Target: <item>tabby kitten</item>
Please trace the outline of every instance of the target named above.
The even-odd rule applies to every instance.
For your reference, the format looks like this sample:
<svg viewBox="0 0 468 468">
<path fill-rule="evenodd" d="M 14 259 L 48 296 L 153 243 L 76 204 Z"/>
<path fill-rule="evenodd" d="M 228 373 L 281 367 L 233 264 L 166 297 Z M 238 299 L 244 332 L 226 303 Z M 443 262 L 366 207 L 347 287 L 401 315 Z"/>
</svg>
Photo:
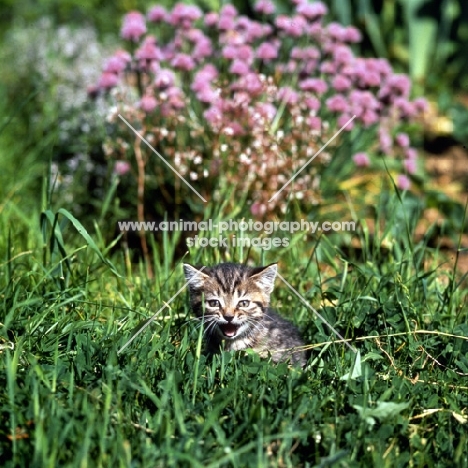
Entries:
<svg viewBox="0 0 468 468">
<path fill-rule="evenodd" d="M 226 263 L 208 267 L 195 267 L 189 264 L 183 264 L 185 276 L 189 287 L 191 307 L 199 319 L 203 320 L 205 328 L 206 352 L 210 354 L 219 352 L 222 347 L 226 350 L 233 351 L 251 348 L 263 357 L 271 355 L 273 362 L 290 361 L 295 364 L 305 365 L 306 360 L 304 351 L 296 351 L 292 348 L 303 346 L 304 344 L 296 327 L 269 308 L 269 301 L 277 272 L 277 264 L 254 268 L 239 264 Z"/>
</svg>

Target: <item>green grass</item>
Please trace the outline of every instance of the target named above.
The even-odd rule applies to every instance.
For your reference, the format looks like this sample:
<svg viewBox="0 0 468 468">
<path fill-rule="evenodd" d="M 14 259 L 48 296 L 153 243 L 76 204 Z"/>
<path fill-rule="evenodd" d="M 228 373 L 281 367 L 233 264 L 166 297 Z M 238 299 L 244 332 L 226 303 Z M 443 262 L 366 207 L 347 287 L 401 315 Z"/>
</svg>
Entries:
<svg viewBox="0 0 468 468">
<path fill-rule="evenodd" d="M 466 293 L 452 266 L 444 276 L 436 269 L 442 262 L 439 251 L 413 242 L 402 200 L 394 195 L 385 206 L 395 214 L 386 220 L 397 225 L 391 237 L 393 247 L 385 253 L 378 247 L 387 230 L 368 236 L 364 223 L 360 231 L 364 260 L 347 256 L 327 237 L 296 243 L 286 252 L 270 250 L 265 261 L 280 260 L 280 272 L 358 351 L 357 355 L 340 342 L 288 288 L 278 280 L 272 304 L 298 324 L 313 353 L 305 370 L 270 363 L 251 353 L 222 354 L 209 361 L 200 352 L 201 330 L 192 325 L 184 291 L 124 350 L 117 353 L 150 316 L 160 309 L 184 284 L 180 260 L 175 257 L 175 239 L 165 236 L 154 261 L 155 280 L 149 280 L 142 266 L 129 267 L 121 253 L 110 254 L 99 231 L 88 235 L 70 213 L 64 211 L 37 213 L 21 225 L 8 223 L 16 217 L 14 210 L 2 213 L 0 275 L 1 412 L 0 455 L 7 466 L 145 467 L 382 466 L 468 466 L 468 335 Z M 219 261 L 219 252 L 193 250 L 191 259 L 210 262 Z M 235 261 L 248 252 L 230 252 Z"/>
</svg>

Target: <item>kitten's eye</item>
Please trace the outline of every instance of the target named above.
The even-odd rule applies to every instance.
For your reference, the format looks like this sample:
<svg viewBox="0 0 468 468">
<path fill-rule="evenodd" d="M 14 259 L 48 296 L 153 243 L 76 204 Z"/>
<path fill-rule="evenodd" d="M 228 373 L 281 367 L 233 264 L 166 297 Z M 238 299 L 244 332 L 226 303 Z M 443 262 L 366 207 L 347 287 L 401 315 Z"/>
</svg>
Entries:
<svg viewBox="0 0 468 468">
<path fill-rule="evenodd" d="M 239 300 L 238 307 L 248 307 L 250 303 L 250 301 L 248 300 L 241 300 L 240 302 Z"/>
<path fill-rule="evenodd" d="M 212 307 L 219 307 L 219 301 L 217 300 L 209 300 L 208 303 L 209 306 Z"/>
</svg>

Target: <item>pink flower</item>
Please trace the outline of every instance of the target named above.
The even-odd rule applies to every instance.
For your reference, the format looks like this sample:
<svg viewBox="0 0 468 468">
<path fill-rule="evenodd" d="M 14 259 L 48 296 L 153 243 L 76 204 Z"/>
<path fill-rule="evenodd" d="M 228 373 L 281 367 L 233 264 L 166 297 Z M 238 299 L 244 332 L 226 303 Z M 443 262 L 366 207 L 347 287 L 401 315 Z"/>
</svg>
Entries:
<svg viewBox="0 0 468 468">
<path fill-rule="evenodd" d="M 213 53 L 213 49 L 211 43 L 211 42 L 208 38 L 204 37 L 203 37 L 195 43 L 195 46 L 192 52 L 193 56 L 197 59 L 200 59 L 208 57 L 212 55 Z"/>
<path fill-rule="evenodd" d="M 269 0 L 258 0 L 255 4 L 254 6 L 254 10 L 258 13 L 267 15 L 272 14 L 275 12 L 275 7 L 273 3 Z"/>
<path fill-rule="evenodd" d="M 425 98 L 419 97 L 421 98 L 417 98 L 413 101 L 414 109 L 418 112 L 423 113 L 427 111 L 429 107 L 428 102 Z"/>
<path fill-rule="evenodd" d="M 238 47 L 237 46 L 236 51 L 235 58 L 242 60 L 243 60 L 249 63 L 252 61 L 254 54 L 252 48 L 248 45 L 242 45 Z"/>
<path fill-rule="evenodd" d="M 171 43 L 167 45 L 160 48 L 163 57 L 163 61 L 167 61 L 170 62 L 175 56 L 177 52 L 181 47 L 182 46 L 176 43 L 176 39 L 173 39 L 175 40 Z"/>
<path fill-rule="evenodd" d="M 257 74 L 252 72 L 250 72 L 242 76 L 241 76 L 235 86 L 237 89 L 245 91 L 250 94 L 254 96 L 261 93 L 263 89 L 263 86 Z"/>
<path fill-rule="evenodd" d="M 332 81 L 332 85 L 335 90 L 341 92 L 347 90 L 351 87 L 351 80 L 347 77 L 343 75 L 336 75 L 333 79 Z"/>
<path fill-rule="evenodd" d="M 184 96 L 183 91 L 179 88 L 175 86 L 170 86 L 165 92 L 167 95 L 167 101 L 173 109 L 181 109 L 187 106 L 184 100 Z"/>
<path fill-rule="evenodd" d="M 322 43 L 324 40 L 325 35 L 326 37 L 325 31 L 320 22 L 316 21 L 311 23 L 306 23 L 305 28 L 305 34 L 306 34 L 317 41 L 317 42 Z"/>
<path fill-rule="evenodd" d="M 230 122 L 229 124 L 225 126 L 222 130 L 222 132 L 230 136 L 240 136 L 245 134 L 245 132 L 241 125 L 237 122 Z"/>
<path fill-rule="evenodd" d="M 305 59 L 312 60 L 319 59 L 321 55 L 321 54 L 318 48 L 313 46 L 308 46 L 310 47 L 305 47 L 303 50 L 303 58 Z"/>
<path fill-rule="evenodd" d="M 359 152 L 354 155 L 352 159 L 357 166 L 362 167 L 368 167 L 370 164 L 370 160 L 367 154 L 363 152 Z"/>
<path fill-rule="evenodd" d="M 155 74 L 155 78 L 154 83 L 156 87 L 161 89 L 169 87 L 173 85 L 175 81 L 175 75 L 173 71 L 169 69 L 160 68 Z"/>
<path fill-rule="evenodd" d="M 332 96 L 326 100 L 326 105 L 328 109 L 332 112 L 338 112 L 342 113 L 348 110 L 349 105 L 346 99 L 343 95 L 339 94 L 335 94 L 337 95 Z"/>
<path fill-rule="evenodd" d="M 329 12 L 325 4 L 321 2 L 315 2 L 311 4 L 306 2 L 300 2 L 296 9 L 297 13 L 301 14 L 310 20 L 315 20 L 323 16 Z"/>
<path fill-rule="evenodd" d="M 99 79 L 98 83 L 98 87 L 104 89 L 109 89 L 114 87 L 118 84 L 119 80 L 119 78 L 116 74 L 107 72 L 104 72 Z"/>
<path fill-rule="evenodd" d="M 258 46 L 257 51 L 257 58 L 264 60 L 271 60 L 277 58 L 278 54 L 278 50 L 276 46 L 270 43 L 266 42 L 263 43 Z"/>
<path fill-rule="evenodd" d="M 352 116 L 348 114 L 345 113 L 338 117 L 337 122 L 339 128 L 343 127 L 343 131 L 350 131 L 354 128 L 355 124 L 355 120 L 351 120 Z"/>
<path fill-rule="evenodd" d="M 155 44 L 156 40 L 153 36 L 147 36 L 142 44 L 135 52 L 135 57 L 140 60 L 154 60 L 161 61 L 164 57 L 161 51 Z"/>
<path fill-rule="evenodd" d="M 221 16 L 234 18 L 237 14 L 238 13 L 236 8 L 231 4 L 225 4 L 221 9 L 220 14 Z"/>
<path fill-rule="evenodd" d="M 412 160 L 416 160 L 418 155 L 417 156 L 417 152 L 415 148 L 410 147 L 405 149 L 405 155 L 407 159 Z"/>
<path fill-rule="evenodd" d="M 243 75 L 249 72 L 249 66 L 245 62 L 241 60 L 235 59 L 232 63 L 229 69 L 229 72 L 235 74 L 239 75 Z"/>
<path fill-rule="evenodd" d="M 286 63 L 281 63 L 276 65 L 275 68 L 276 72 L 280 74 L 290 74 L 295 72 L 298 68 L 298 63 L 293 60 L 291 60 Z"/>
<path fill-rule="evenodd" d="M 289 28 L 291 25 L 292 21 L 290 17 L 286 15 L 282 14 L 283 15 L 278 15 L 275 19 L 275 23 L 277 28 L 285 30 Z"/>
<path fill-rule="evenodd" d="M 390 154 L 391 150 L 393 146 L 393 140 L 392 138 L 386 129 L 380 128 L 379 131 L 379 136 L 380 148 L 384 154 Z"/>
<path fill-rule="evenodd" d="M 412 175 L 416 173 L 417 169 L 417 163 L 415 159 L 408 159 L 403 162 L 404 166 L 407 172 Z"/>
<path fill-rule="evenodd" d="M 146 32 L 146 26 L 145 19 L 144 15 L 137 11 L 133 11 L 124 16 L 123 24 L 121 30 L 121 34 L 122 38 L 127 40 L 138 41 Z"/>
<path fill-rule="evenodd" d="M 245 35 L 246 41 L 250 43 L 269 35 L 272 31 L 272 27 L 268 24 L 261 24 L 252 20 L 248 25 Z"/>
<path fill-rule="evenodd" d="M 277 112 L 277 108 L 273 105 L 269 103 L 259 102 L 257 102 L 255 106 L 255 110 L 263 117 L 267 120 L 269 121 L 273 120 Z"/>
<path fill-rule="evenodd" d="M 304 91 L 310 91 L 314 92 L 318 94 L 322 94 L 326 92 L 328 88 L 328 87 L 325 81 L 318 78 L 309 78 L 300 82 L 299 85 L 300 89 Z"/>
<path fill-rule="evenodd" d="M 168 22 L 174 26 L 179 26 L 183 28 L 187 28 L 191 27 L 192 23 L 200 18 L 201 18 L 202 14 L 201 10 L 197 6 L 193 5 L 186 5 L 181 3 L 177 3 L 174 7 L 170 14 L 168 16 Z"/>
<path fill-rule="evenodd" d="M 351 50 L 348 46 L 341 45 L 336 47 L 335 47 L 333 51 L 333 55 L 334 59 L 337 64 L 342 65 L 347 64 L 352 62 L 354 56 Z"/>
<path fill-rule="evenodd" d="M 380 104 L 379 103 L 373 94 L 370 91 L 352 90 L 349 95 L 350 102 L 356 107 L 356 110 L 364 109 L 368 109 L 375 110 L 379 109 Z"/>
<path fill-rule="evenodd" d="M 321 126 L 322 122 L 321 118 L 320 118 L 316 116 L 310 116 L 306 118 L 306 122 L 312 130 L 321 130 Z"/>
<path fill-rule="evenodd" d="M 380 105 L 372 93 L 368 91 L 352 90 L 349 95 L 349 99 L 351 107 L 350 112 L 363 122 L 365 127 L 367 127 L 379 121 L 378 112 Z"/>
<path fill-rule="evenodd" d="M 221 31 L 226 31 L 234 29 L 235 23 L 233 18 L 229 16 L 221 16 L 218 22 L 218 29 Z"/>
<path fill-rule="evenodd" d="M 356 43 L 361 42 L 362 38 L 360 31 L 356 28 L 352 26 L 348 26 L 345 30 L 344 35 L 344 40 L 345 42 Z"/>
<path fill-rule="evenodd" d="M 307 25 L 307 21 L 304 17 L 300 15 L 296 15 L 291 17 L 284 15 L 278 15 L 275 20 L 275 23 L 278 29 L 282 30 L 286 34 L 293 37 L 298 37 L 302 36 L 305 31 Z"/>
<path fill-rule="evenodd" d="M 266 213 L 266 206 L 263 204 L 256 202 L 254 202 L 251 206 L 250 210 L 253 216 L 260 216 Z"/>
<path fill-rule="evenodd" d="M 367 59 L 361 58 L 355 58 L 354 64 L 346 66 L 342 69 L 342 73 L 349 75 L 350 77 L 355 76 L 359 86 L 363 88 L 381 86 L 381 83 L 385 81 L 385 77 L 391 72 L 391 68 L 388 62 L 384 59 L 377 59 L 371 58 Z M 387 99 L 391 90 L 388 86 L 386 91 L 380 92 L 379 98 L 383 99 Z"/>
<path fill-rule="evenodd" d="M 341 68 L 341 73 L 354 78 L 354 77 L 360 82 L 364 81 L 366 77 L 367 71 L 368 71 L 366 67 L 365 59 L 360 58 L 356 58 L 352 63 L 344 64 Z"/>
<path fill-rule="evenodd" d="M 197 98 L 202 102 L 207 103 L 212 103 L 216 101 L 219 97 L 218 93 L 209 86 L 207 85 L 199 90 L 196 94 Z"/>
<path fill-rule="evenodd" d="M 149 10 L 147 15 L 150 22 L 156 23 L 164 21 L 167 15 L 167 12 L 165 8 L 161 6 L 154 6 Z"/>
<path fill-rule="evenodd" d="M 125 70 L 127 64 L 126 63 L 123 59 L 119 57 L 114 55 L 114 56 L 109 58 L 105 63 L 103 70 L 104 72 L 113 73 L 117 74 Z"/>
<path fill-rule="evenodd" d="M 397 187 L 401 190 L 407 190 L 410 188 L 411 184 L 410 179 L 405 175 L 398 175 L 397 180 L 397 184 L 396 182 Z"/>
<path fill-rule="evenodd" d="M 392 68 L 390 64 L 387 59 L 379 58 L 373 58 L 371 59 L 367 59 L 367 62 L 373 65 L 373 69 L 377 72 L 383 76 L 386 76 L 392 73 Z"/>
<path fill-rule="evenodd" d="M 204 24 L 209 27 L 213 27 L 214 26 L 218 23 L 219 17 L 220 16 L 216 13 L 212 12 L 208 13 L 207 13 L 204 18 Z"/>
<path fill-rule="evenodd" d="M 401 96 L 406 97 L 408 96 L 411 88 L 411 82 L 408 76 L 404 74 L 395 74 L 388 78 L 387 85 L 391 86 L 392 89 Z"/>
<path fill-rule="evenodd" d="M 218 71 L 214 65 L 210 64 L 207 64 L 195 73 L 194 80 L 192 85 L 192 89 L 196 90 L 195 83 L 207 83 L 213 80 L 218 77 Z"/>
<path fill-rule="evenodd" d="M 236 58 L 237 52 L 237 47 L 231 44 L 226 44 L 228 45 L 224 46 L 221 53 L 222 53 L 223 58 L 229 59 L 233 60 L 232 59 Z"/>
<path fill-rule="evenodd" d="M 210 86 L 210 82 L 211 80 L 208 76 L 200 71 L 198 72 L 197 72 L 192 82 L 191 87 L 191 88 L 194 92 L 199 93 L 206 89 L 206 88 Z"/>
<path fill-rule="evenodd" d="M 395 142 L 401 147 L 405 148 L 409 147 L 410 142 L 409 137 L 406 133 L 398 133 L 395 138 Z"/>
<path fill-rule="evenodd" d="M 325 74 L 335 74 L 337 71 L 337 64 L 334 62 L 329 61 L 325 61 L 321 63 L 320 68 L 320 72 Z"/>
<path fill-rule="evenodd" d="M 330 37 L 338 42 L 345 42 L 346 37 L 347 33 L 346 28 L 340 24 L 335 22 L 331 22 L 326 29 Z"/>
<path fill-rule="evenodd" d="M 308 76 L 312 76 L 316 74 L 316 72 L 315 74 L 317 68 L 318 62 L 314 60 L 307 60 L 309 61 L 304 61 L 302 70 L 301 71 L 303 75 Z"/>
<path fill-rule="evenodd" d="M 304 100 L 305 104 L 309 110 L 315 111 L 316 112 L 320 109 L 321 105 L 321 103 L 319 99 L 313 96 L 307 96 Z"/>
<path fill-rule="evenodd" d="M 411 84 L 409 77 L 407 75 L 399 74 L 394 74 L 388 76 L 379 92 L 379 98 L 386 98 L 390 97 L 391 101 L 392 100 L 397 97 L 403 97 L 407 98 L 409 95 Z"/>
<path fill-rule="evenodd" d="M 175 55 L 171 62 L 171 65 L 175 68 L 184 71 L 189 71 L 195 68 L 195 63 L 191 56 L 188 55 L 183 53 L 180 53 Z"/>
<path fill-rule="evenodd" d="M 233 100 L 229 101 L 225 101 L 226 105 L 226 109 L 241 108 L 246 108 L 247 106 L 251 101 L 251 96 L 245 90 L 241 89 L 239 89 L 234 95 L 234 96 Z"/>
<path fill-rule="evenodd" d="M 244 33 L 251 27 L 252 23 L 255 23 L 255 21 L 249 19 L 249 18 L 245 16 L 241 16 L 237 18 L 236 25 L 236 30 L 241 32 Z"/>
<path fill-rule="evenodd" d="M 131 166 L 129 162 L 120 160 L 116 162 L 114 168 L 114 173 L 119 176 L 122 176 L 126 174 L 131 170 Z"/>
<path fill-rule="evenodd" d="M 162 103 L 160 107 L 160 114 L 165 118 L 175 117 L 175 109 L 172 108 L 169 104 L 165 103 Z"/>
<path fill-rule="evenodd" d="M 293 47 L 290 53 L 290 57 L 293 59 L 300 60 L 304 58 L 304 51 L 302 48 L 298 47 Z"/>
<path fill-rule="evenodd" d="M 143 111 L 147 113 L 151 113 L 157 106 L 157 101 L 153 96 L 149 95 L 145 95 L 141 98 L 140 103 L 140 107 Z"/>
<path fill-rule="evenodd" d="M 364 87 L 375 87 L 380 85 L 381 83 L 381 79 L 380 75 L 376 72 L 368 71 L 367 70 L 363 76 L 362 75 L 360 81 L 360 85 Z"/>
<path fill-rule="evenodd" d="M 406 118 L 413 117 L 416 113 L 415 107 L 413 103 L 409 102 L 406 98 L 400 97 L 395 98 L 395 99 L 393 103 L 395 108 L 399 111 L 401 119 L 402 118 Z"/>
<path fill-rule="evenodd" d="M 298 98 L 298 93 L 291 88 L 289 87 L 282 87 L 278 89 L 278 99 L 279 101 L 283 101 L 288 104 L 295 104 L 298 102 L 299 96 Z"/>
<path fill-rule="evenodd" d="M 186 38 L 193 43 L 195 43 L 200 40 L 207 38 L 202 30 L 197 28 L 190 28 L 192 29 L 185 30 L 180 33 Z"/>
<path fill-rule="evenodd" d="M 374 111 L 369 109 L 365 109 L 359 116 L 359 118 L 363 123 L 365 128 L 366 128 L 378 122 L 379 118 L 378 114 Z"/>
<path fill-rule="evenodd" d="M 213 104 L 205 111 L 203 115 L 206 120 L 211 126 L 215 127 L 221 124 L 223 119 L 223 114 L 219 106 L 221 104 L 218 102 Z"/>
<path fill-rule="evenodd" d="M 122 49 L 118 49 L 114 54 L 114 57 L 116 57 L 120 59 L 127 64 L 131 62 L 132 58 L 130 54 L 126 51 Z"/>
</svg>

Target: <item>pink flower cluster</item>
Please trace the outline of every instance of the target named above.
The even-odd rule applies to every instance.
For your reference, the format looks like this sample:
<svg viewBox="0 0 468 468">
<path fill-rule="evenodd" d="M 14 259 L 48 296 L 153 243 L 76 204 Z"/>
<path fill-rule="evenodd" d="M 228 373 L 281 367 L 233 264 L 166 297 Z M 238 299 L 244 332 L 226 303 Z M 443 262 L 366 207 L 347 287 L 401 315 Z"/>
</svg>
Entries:
<svg viewBox="0 0 468 468">
<path fill-rule="evenodd" d="M 410 81 L 406 75 L 395 74 L 386 59 L 362 58 L 354 56 L 351 44 L 361 41 L 359 30 L 335 23 L 323 24 L 327 9 L 320 1 L 296 0 L 294 15 L 275 15 L 275 6 L 270 0 L 258 0 L 253 9 L 261 16 L 270 18 L 268 22 L 259 22 L 238 14 L 233 4 L 224 5 L 218 13 L 203 14 L 197 6 L 178 4 L 169 12 L 160 6 L 151 7 L 146 16 L 137 11 L 125 15 L 121 32 L 122 38 L 132 43 L 132 55 L 120 49 L 106 61 L 97 87 L 104 91 L 116 88 L 117 110 L 113 117 L 120 113 L 141 128 L 144 122 L 146 135 L 161 149 L 183 175 L 187 174 L 192 180 L 213 178 L 228 174 L 229 182 L 238 184 L 239 190 L 250 190 L 257 213 L 284 208 L 288 196 L 315 202 L 319 199 L 318 175 L 321 164 L 327 164 L 333 156 L 326 151 L 271 204 L 268 200 L 337 130 L 354 117 L 343 131 L 350 132 L 356 128 L 364 129 L 370 137 L 363 140 L 371 143 L 353 148 L 355 165 L 359 167 L 371 166 L 378 155 L 392 156 L 401 161 L 398 185 L 403 189 L 409 188 L 409 176 L 416 171 L 416 153 L 405 133 L 398 132 L 401 125 L 417 118 L 425 111 L 426 103 L 422 99 L 410 101 Z M 185 142 L 179 146 L 176 135 L 182 124 L 190 136 L 189 147 Z M 125 85 L 139 90 L 139 100 L 132 99 L 131 94 L 117 91 Z M 114 154 L 122 154 L 119 147 Z"/>
</svg>

